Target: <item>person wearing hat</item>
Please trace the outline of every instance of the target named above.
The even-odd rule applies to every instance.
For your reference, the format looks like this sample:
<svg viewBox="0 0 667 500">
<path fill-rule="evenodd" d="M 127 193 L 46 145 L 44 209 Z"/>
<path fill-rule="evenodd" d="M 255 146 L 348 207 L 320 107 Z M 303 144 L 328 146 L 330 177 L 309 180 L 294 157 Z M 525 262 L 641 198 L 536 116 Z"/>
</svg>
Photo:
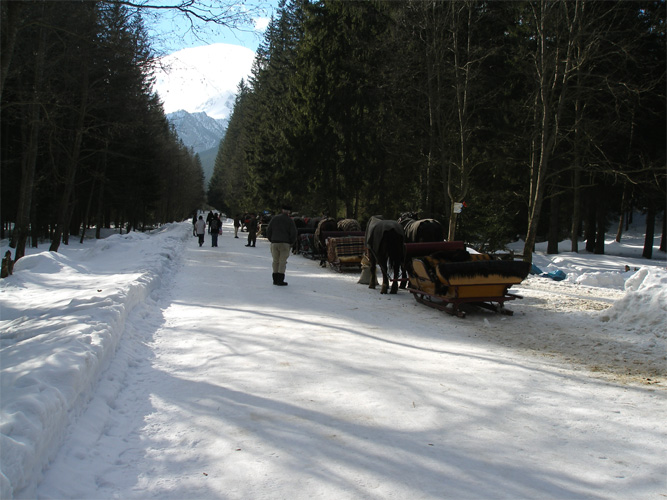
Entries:
<svg viewBox="0 0 667 500">
<path fill-rule="evenodd" d="M 270 243 L 271 252 L 272 256 L 273 284 L 279 286 L 286 286 L 285 277 L 286 263 L 289 256 L 291 248 L 297 240 L 297 229 L 295 223 L 289 215 L 291 207 L 287 205 L 283 205 L 281 214 L 272 217 L 266 230 L 266 236 Z"/>
</svg>

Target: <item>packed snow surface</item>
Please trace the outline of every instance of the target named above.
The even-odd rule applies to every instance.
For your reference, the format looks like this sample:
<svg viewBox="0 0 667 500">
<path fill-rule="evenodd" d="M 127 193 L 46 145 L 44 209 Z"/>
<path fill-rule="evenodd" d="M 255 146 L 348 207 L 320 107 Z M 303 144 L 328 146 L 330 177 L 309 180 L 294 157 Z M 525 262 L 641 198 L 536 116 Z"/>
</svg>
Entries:
<svg viewBox="0 0 667 500">
<path fill-rule="evenodd" d="M 568 278 L 558 282 L 534 274 L 510 290 L 524 297 L 507 303 L 513 317 L 473 308 L 463 320 L 416 302 L 408 291 L 386 296 L 357 283 L 358 273 L 338 273 L 296 254 L 288 259 L 287 287 L 272 287 L 269 242 L 259 237 L 256 249 L 245 247 L 245 232 L 236 240 L 228 220 L 218 247 L 198 246 L 190 222 L 169 224 L 149 234 L 131 233 L 62 246 L 60 254 L 32 249 L 0 284 L 1 393 L 1 498 L 160 499 L 304 499 L 569 498 L 642 499 L 667 497 L 666 355 L 667 277 L 665 254 L 656 250 L 653 260 L 640 259 L 641 247 L 631 236 L 607 245 L 607 255 L 536 253 L 534 263 L 544 272 L 563 270 Z"/>
</svg>

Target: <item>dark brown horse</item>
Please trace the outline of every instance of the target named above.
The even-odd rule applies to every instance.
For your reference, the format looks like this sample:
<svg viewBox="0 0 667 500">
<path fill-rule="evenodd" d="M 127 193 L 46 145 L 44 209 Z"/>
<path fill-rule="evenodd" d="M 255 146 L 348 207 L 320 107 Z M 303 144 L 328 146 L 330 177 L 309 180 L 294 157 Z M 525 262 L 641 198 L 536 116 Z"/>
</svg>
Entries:
<svg viewBox="0 0 667 500">
<path fill-rule="evenodd" d="M 387 294 L 389 287 L 388 267 L 392 268 L 394 279 L 389 293 L 397 294 L 400 273 L 403 267 L 405 256 L 405 237 L 403 228 L 397 221 L 385 220 L 378 216 L 372 216 L 368 222 L 365 235 L 366 245 L 369 251 L 370 269 L 371 274 L 369 288 L 375 289 L 377 284 L 376 265 L 380 267 L 383 279 L 381 294 Z"/>
<path fill-rule="evenodd" d="M 405 232 L 406 242 L 409 243 L 436 242 L 442 242 L 445 238 L 445 228 L 440 222 L 434 219 L 416 219 L 416 215 L 412 213 L 404 213 L 399 217 L 398 221 L 402 226 Z"/>
</svg>

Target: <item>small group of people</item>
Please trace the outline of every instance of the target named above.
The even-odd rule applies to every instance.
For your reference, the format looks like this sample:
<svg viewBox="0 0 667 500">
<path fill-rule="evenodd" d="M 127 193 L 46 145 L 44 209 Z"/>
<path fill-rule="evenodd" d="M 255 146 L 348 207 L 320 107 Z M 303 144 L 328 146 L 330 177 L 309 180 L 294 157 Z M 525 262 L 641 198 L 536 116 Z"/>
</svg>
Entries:
<svg viewBox="0 0 667 500">
<path fill-rule="evenodd" d="M 295 222 L 290 216 L 291 207 L 287 205 L 282 205 L 280 214 L 271 218 L 266 229 L 266 236 L 270 243 L 270 249 L 272 257 L 272 274 L 273 284 L 277 286 L 287 286 L 288 284 L 285 280 L 286 264 L 298 234 Z M 259 223 L 259 216 L 251 213 L 245 224 L 248 231 L 248 238 L 246 247 L 256 247 L 257 234 Z M 217 247 L 218 235 L 222 233 L 222 222 L 217 214 L 210 213 L 214 216 L 209 219 L 208 225 L 212 240 L 212 246 Z M 203 246 L 207 223 L 200 214 L 197 219 L 193 219 L 195 233 L 199 238 L 199 246 Z M 242 227 L 240 215 L 236 215 L 233 222 L 234 230 L 234 237 L 238 238 L 238 230 Z"/>
<path fill-rule="evenodd" d="M 199 247 L 203 246 L 207 225 L 208 227 L 208 231 L 211 236 L 212 247 L 218 247 L 218 237 L 222 232 L 222 220 L 219 213 L 210 212 L 205 221 L 202 215 L 193 218 L 193 234 L 198 237 Z"/>
</svg>

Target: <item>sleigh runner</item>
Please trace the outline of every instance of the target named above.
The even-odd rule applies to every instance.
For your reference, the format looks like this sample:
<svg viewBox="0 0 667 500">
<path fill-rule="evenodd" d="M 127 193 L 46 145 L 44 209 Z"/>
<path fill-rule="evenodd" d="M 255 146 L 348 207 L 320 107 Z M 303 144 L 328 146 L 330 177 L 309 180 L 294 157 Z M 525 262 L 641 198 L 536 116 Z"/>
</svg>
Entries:
<svg viewBox="0 0 667 500">
<path fill-rule="evenodd" d="M 492 260 L 489 254 L 476 254 L 467 252 L 463 242 L 441 242 L 439 243 L 419 243 L 406 245 L 409 290 L 418 302 L 460 317 L 465 317 L 465 312 L 459 307 L 463 304 L 470 304 L 509 315 L 514 313 L 504 308 L 504 303 L 523 297 L 507 292 L 511 286 L 522 282 L 528 274 L 531 264 L 521 261 Z"/>
</svg>

